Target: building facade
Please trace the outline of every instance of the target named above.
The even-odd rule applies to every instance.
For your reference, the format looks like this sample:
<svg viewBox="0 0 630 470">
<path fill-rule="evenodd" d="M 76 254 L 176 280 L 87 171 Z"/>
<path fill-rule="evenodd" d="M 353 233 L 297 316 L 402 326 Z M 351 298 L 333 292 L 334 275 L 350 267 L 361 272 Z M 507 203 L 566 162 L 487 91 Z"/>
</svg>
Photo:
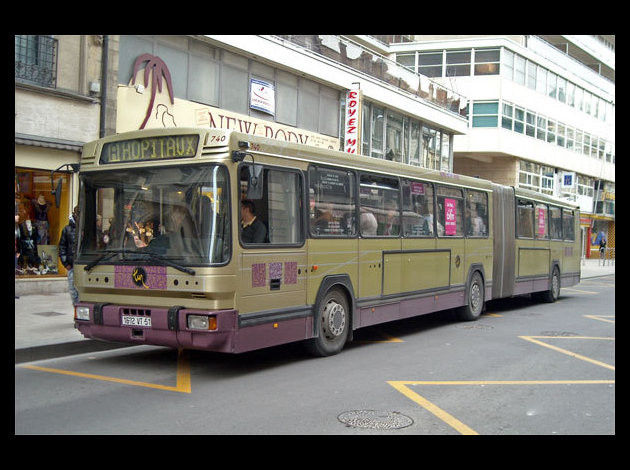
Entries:
<svg viewBox="0 0 630 470">
<path fill-rule="evenodd" d="M 398 63 L 412 71 L 431 77 L 468 97 L 468 133 L 454 137 L 454 171 L 565 198 L 579 204 L 582 216 L 583 256 L 599 255 L 596 245 L 603 232 L 608 241 L 608 256 L 614 256 L 615 236 L 615 83 L 614 36 L 592 36 L 549 35 L 541 36 L 409 36 L 389 46 Z"/>
<path fill-rule="evenodd" d="M 78 164 L 83 144 L 113 130 L 113 119 L 108 127 L 102 116 L 101 98 L 106 95 L 103 88 L 103 52 L 107 50 L 103 36 L 87 35 L 15 35 L 15 158 L 16 264 L 15 268 L 16 294 L 32 292 L 53 292 L 67 290 L 65 269 L 58 259 L 58 245 L 61 232 L 77 202 L 78 181 L 69 164 Z M 51 178 L 55 186 L 62 181 L 59 205 L 55 202 Z"/>
<path fill-rule="evenodd" d="M 26 220 L 36 220 L 40 201 L 47 209 L 48 234 L 38 245 L 39 264 L 20 255 L 16 264 L 16 293 L 19 280 L 26 292 L 34 281 L 63 279 L 66 273 L 57 260 L 56 244 L 77 199 L 77 175 L 59 168 L 63 164 L 78 163 L 83 143 L 110 134 L 152 127 L 218 127 L 360 154 L 356 156 L 394 160 L 447 172 L 463 173 L 570 198 L 581 205 L 586 238 L 603 227 L 614 247 L 614 50 L 611 69 L 600 66 L 597 72 L 548 43 L 546 39 L 532 36 L 468 37 L 292 35 L 238 36 L 200 35 L 47 36 L 15 35 L 16 91 L 15 146 L 16 228 Z M 60 206 L 56 207 L 51 192 L 51 171 L 54 181 L 63 180 Z"/>
</svg>

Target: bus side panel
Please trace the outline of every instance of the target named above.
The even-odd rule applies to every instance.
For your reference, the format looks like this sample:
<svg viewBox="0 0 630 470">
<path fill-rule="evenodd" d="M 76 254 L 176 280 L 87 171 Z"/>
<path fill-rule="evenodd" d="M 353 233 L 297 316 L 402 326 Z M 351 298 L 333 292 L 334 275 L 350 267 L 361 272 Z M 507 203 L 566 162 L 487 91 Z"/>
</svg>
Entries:
<svg viewBox="0 0 630 470">
<path fill-rule="evenodd" d="M 338 275 L 347 275 L 356 295 L 358 291 L 359 281 L 357 250 L 358 243 L 357 239 L 317 239 L 311 238 L 307 240 L 308 250 L 308 257 L 306 265 L 307 291 L 307 305 L 314 305 L 322 282 L 327 276 Z"/>
</svg>

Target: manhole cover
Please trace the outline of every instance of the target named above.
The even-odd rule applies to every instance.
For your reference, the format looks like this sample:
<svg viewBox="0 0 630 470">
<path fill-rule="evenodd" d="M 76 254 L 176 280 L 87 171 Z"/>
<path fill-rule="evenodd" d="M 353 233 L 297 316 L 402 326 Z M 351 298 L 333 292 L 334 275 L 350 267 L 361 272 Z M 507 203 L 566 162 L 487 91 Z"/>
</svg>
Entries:
<svg viewBox="0 0 630 470">
<path fill-rule="evenodd" d="M 32 312 L 37 315 L 49 317 L 51 316 L 66 315 L 63 313 L 51 311 L 47 312 Z"/>
<path fill-rule="evenodd" d="M 409 426 L 414 423 L 412 419 L 402 414 L 395 412 L 372 410 L 356 410 L 342 413 L 338 416 L 338 420 L 347 426 L 352 427 L 370 429 L 397 429 Z"/>
</svg>

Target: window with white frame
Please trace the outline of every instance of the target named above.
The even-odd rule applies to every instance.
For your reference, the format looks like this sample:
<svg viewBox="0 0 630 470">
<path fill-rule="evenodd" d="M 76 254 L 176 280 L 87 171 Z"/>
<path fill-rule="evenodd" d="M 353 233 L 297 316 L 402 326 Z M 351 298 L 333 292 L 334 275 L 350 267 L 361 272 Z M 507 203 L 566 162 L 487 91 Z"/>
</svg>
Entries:
<svg viewBox="0 0 630 470">
<path fill-rule="evenodd" d="M 474 49 L 474 75 L 497 75 L 500 71 L 500 49 Z"/>
</svg>

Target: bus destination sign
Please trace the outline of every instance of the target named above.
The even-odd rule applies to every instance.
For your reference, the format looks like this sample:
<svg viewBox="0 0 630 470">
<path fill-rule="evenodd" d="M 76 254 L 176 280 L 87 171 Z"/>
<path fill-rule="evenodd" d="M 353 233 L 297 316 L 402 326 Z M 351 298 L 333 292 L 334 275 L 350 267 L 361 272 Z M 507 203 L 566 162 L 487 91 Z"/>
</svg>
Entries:
<svg viewBox="0 0 630 470">
<path fill-rule="evenodd" d="M 103 145 L 100 160 L 100 164 L 120 163 L 185 158 L 190 158 L 196 155 L 199 139 L 199 135 L 178 135 L 147 137 L 107 143 Z"/>
</svg>

